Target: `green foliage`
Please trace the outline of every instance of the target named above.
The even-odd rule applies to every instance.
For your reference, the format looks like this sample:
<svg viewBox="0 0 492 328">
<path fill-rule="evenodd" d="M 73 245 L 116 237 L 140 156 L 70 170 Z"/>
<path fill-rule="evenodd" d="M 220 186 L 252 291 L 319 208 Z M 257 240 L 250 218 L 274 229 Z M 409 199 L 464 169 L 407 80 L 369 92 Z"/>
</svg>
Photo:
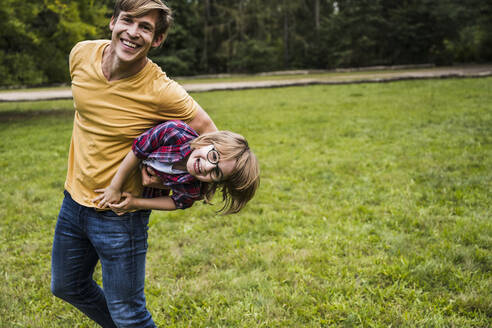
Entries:
<svg viewBox="0 0 492 328">
<path fill-rule="evenodd" d="M 332 68 L 337 67 L 424 63 L 449 64 L 454 62 L 485 61 L 491 60 L 488 46 L 492 34 L 490 29 L 491 13 L 490 6 L 482 2 L 473 7 L 458 1 L 415 0 L 399 2 L 383 0 L 371 1 L 350 0 L 336 1 L 286 1 L 278 0 L 269 2 L 259 1 L 219 2 L 213 1 L 169 1 L 170 6 L 176 10 L 175 28 L 164 47 L 153 54 L 155 61 L 162 63 L 164 70 L 171 71 L 173 75 L 180 74 L 235 72 L 251 72 L 295 68 Z M 468 36 L 470 30 L 476 30 L 475 38 L 470 40 Z"/>
<path fill-rule="evenodd" d="M 248 73 L 296 68 L 325 69 L 344 67 L 430 63 L 441 65 L 459 62 L 492 62 L 492 5 L 490 1 L 476 0 L 411 0 L 405 1 L 383 0 L 290 0 L 259 1 L 170 0 L 166 2 L 174 11 L 174 25 L 163 47 L 152 51 L 150 57 L 172 76 L 217 73 Z M 35 0 L 31 1 L 5 0 L 0 12 L 0 86 L 69 82 L 67 59 L 70 50 L 76 42 L 85 39 L 108 38 L 110 34 L 108 27 L 113 1 L 75 0 Z"/>
<path fill-rule="evenodd" d="M 236 53 L 234 57 L 230 59 L 229 68 L 231 71 L 248 72 L 263 72 L 271 70 L 277 70 L 283 67 L 279 64 L 281 61 L 278 54 L 277 47 L 272 46 L 263 41 L 251 39 L 237 44 Z"/>
<path fill-rule="evenodd" d="M 0 72 L 3 79 L 2 82 L 3 85 L 17 85 L 22 83 L 37 84 L 42 84 L 45 80 L 43 71 L 37 68 L 36 62 L 36 58 L 26 53 L 20 53 L 8 54 L 1 50 L 0 51 Z"/>
<path fill-rule="evenodd" d="M 492 316 L 492 224 L 491 220 L 492 180 L 492 78 L 479 79 L 433 80 L 391 83 L 268 89 L 194 94 L 195 99 L 211 114 L 220 129 L 229 129 L 245 135 L 260 161 L 262 181 L 257 195 L 240 214 L 225 217 L 214 214 L 218 207 L 197 204 L 187 211 L 153 212 L 150 223 L 146 289 L 148 306 L 159 327 L 487 327 Z M 50 295 L 50 252 L 56 217 L 60 206 L 74 110 L 68 101 L 33 104 L 31 113 L 25 104 L 3 104 L 0 113 L 0 253 L 0 306 L 0 327 L 96 327 L 73 307 Z M 95 277 L 100 283 L 100 273 L 97 269 Z"/>
<path fill-rule="evenodd" d="M 484 62 L 492 60 L 491 52 L 492 28 L 492 8 L 488 1 L 472 0 L 472 4 L 456 0 L 417 0 L 403 1 L 381 0 L 372 1 L 350 0 L 328 1 L 315 0 L 305 1 L 220 1 L 169 1 L 170 6 L 176 9 L 176 27 L 179 35 L 175 43 L 172 33 L 165 47 L 160 50 L 159 56 L 173 56 L 183 59 L 181 51 L 186 48 L 186 62 L 191 63 L 184 71 L 172 71 L 176 74 L 227 72 L 254 72 L 268 70 L 299 68 L 332 68 L 337 67 L 427 63 L 448 64 L 455 62 Z"/>
<path fill-rule="evenodd" d="M 57 83 L 69 81 L 68 70 L 68 55 L 71 49 L 76 42 L 86 39 L 96 38 L 104 34 L 102 27 L 107 27 L 107 17 L 108 9 L 100 3 L 87 0 L 70 1 L 54 0 L 39 0 L 19 3 L 15 0 L 4 0 L 8 2 L 0 8 L 0 28 L 1 32 L 0 39 L 1 50 L 0 54 L 1 80 L 0 85 L 34 85 L 48 83 Z"/>
<path fill-rule="evenodd" d="M 161 56 L 157 57 L 153 56 L 152 59 L 157 65 L 167 68 L 166 73 L 170 76 L 174 76 L 179 73 L 186 74 L 191 72 L 190 63 L 183 60 L 176 56 Z"/>
<path fill-rule="evenodd" d="M 457 31 L 455 38 L 450 38 L 445 40 L 445 44 L 448 55 L 456 61 L 465 62 L 473 62 L 490 61 L 492 54 L 492 3 L 485 1 L 472 0 L 468 10 L 461 10 L 459 20 L 463 23 Z"/>
</svg>

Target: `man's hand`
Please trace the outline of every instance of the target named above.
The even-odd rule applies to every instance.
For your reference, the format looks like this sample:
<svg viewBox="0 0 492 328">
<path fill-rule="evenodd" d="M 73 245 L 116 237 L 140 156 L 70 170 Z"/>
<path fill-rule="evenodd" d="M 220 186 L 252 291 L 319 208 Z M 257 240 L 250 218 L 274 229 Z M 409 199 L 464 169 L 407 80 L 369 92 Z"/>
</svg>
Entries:
<svg viewBox="0 0 492 328">
<path fill-rule="evenodd" d="M 161 179 L 157 176 L 155 172 L 151 167 L 144 165 L 143 164 L 141 169 L 142 179 L 142 185 L 146 187 L 150 187 L 154 188 L 161 189 L 165 188 L 161 181 Z"/>
<path fill-rule="evenodd" d="M 102 193 L 102 194 L 92 200 L 93 203 L 97 203 L 96 205 L 100 208 L 105 208 L 109 206 L 110 204 L 115 203 L 120 201 L 122 194 L 120 190 L 115 189 L 110 186 L 107 187 L 103 189 L 98 189 L 94 191 L 97 193 Z"/>
</svg>

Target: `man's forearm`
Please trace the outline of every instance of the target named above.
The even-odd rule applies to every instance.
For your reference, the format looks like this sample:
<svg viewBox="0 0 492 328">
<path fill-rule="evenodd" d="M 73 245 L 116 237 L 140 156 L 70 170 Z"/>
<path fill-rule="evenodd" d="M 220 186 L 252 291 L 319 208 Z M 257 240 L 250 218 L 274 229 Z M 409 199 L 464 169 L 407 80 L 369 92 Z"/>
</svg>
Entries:
<svg viewBox="0 0 492 328">
<path fill-rule="evenodd" d="M 199 135 L 210 132 L 215 132 L 218 130 L 214 123 L 207 113 L 198 105 L 199 108 L 198 108 L 196 116 L 188 123 Z"/>
</svg>

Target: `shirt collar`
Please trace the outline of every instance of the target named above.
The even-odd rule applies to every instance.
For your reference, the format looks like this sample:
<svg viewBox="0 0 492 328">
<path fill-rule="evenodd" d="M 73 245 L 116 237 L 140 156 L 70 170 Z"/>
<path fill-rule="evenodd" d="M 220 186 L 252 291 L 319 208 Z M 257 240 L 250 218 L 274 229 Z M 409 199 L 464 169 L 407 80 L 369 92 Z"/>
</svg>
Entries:
<svg viewBox="0 0 492 328">
<path fill-rule="evenodd" d="M 181 155 L 181 159 L 180 160 L 187 157 L 191 154 L 192 150 L 191 147 L 190 142 L 187 142 L 185 143 L 179 147 L 179 151 Z"/>
</svg>

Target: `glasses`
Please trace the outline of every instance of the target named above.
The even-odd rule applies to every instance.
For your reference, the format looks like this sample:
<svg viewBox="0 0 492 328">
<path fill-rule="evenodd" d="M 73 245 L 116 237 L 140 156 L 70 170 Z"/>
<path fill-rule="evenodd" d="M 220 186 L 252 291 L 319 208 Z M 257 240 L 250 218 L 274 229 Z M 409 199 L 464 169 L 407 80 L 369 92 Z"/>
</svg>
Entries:
<svg viewBox="0 0 492 328">
<path fill-rule="evenodd" d="M 215 165 L 211 172 L 211 177 L 214 182 L 219 182 L 223 179 L 223 174 L 218 165 L 220 160 L 220 156 L 218 151 L 213 147 L 209 150 L 207 154 L 207 159 L 211 164 Z"/>
</svg>

